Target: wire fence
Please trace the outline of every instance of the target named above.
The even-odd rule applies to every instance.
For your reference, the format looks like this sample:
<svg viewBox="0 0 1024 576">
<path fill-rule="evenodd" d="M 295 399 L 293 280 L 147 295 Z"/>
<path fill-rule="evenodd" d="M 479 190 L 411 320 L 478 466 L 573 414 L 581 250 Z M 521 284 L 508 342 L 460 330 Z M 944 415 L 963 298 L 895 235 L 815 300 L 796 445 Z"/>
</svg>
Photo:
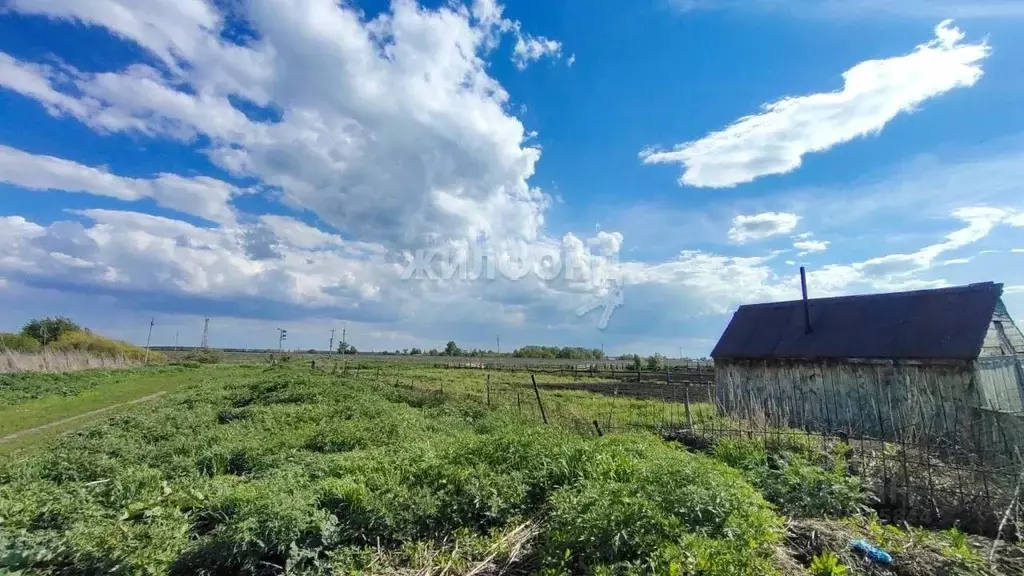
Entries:
<svg viewBox="0 0 1024 576">
<path fill-rule="evenodd" d="M 792 449 L 821 455 L 825 461 L 844 453 L 848 473 L 863 478 L 874 498 L 873 507 L 881 517 L 893 523 L 942 528 L 955 526 L 972 533 L 1020 540 L 1022 506 L 1018 502 L 1022 470 L 1020 455 L 1014 448 L 1012 457 L 978 438 L 962 437 L 960 442 L 930 441 L 931 435 L 914 427 L 892 430 L 883 439 L 854 428 L 842 429 L 811 420 L 801 422 L 769 412 L 747 413 L 741 418 L 729 415 L 717 404 L 713 375 L 698 370 L 689 378 L 660 375 L 661 381 L 652 380 L 649 374 L 623 373 L 619 382 L 601 382 L 591 379 L 589 370 L 573 383 L 544 381 L 552 372 L 565 377 L 565 371 L 523 374 L 510 384 L 481 373 L 479 384 L 468 391 L 449 389 L 448 393 L 468 393 L 482 400 L 489 409 L 506 411 L 550 425 L 569 428 L 580 434 L 591 435 L 636 431 L 652 432 L 696 451 L 709 452 L 724 439 L 739 439 L 762 444 L 766 456 Z M 985 416 L 964 411 L 957 426 L 980 435 L 986 428 Z M 434 392 L 445 394 L 444 385 L 434 386 Z M 605 397 L 600 402 L 580 391 Z M 595 379 L 606 378 L 608 374 L 595 371 Z"/>
<path fill-rule="evenodd" d="M 422 382 L 400 368 L 390 369 L 379 364 L 335 363 L 332 370 L 366 375 L 378 382 L 445 396 L 471 396 L 489 408 L 588 435 L 643 431 L 654 433 L 699 452 L 709 452 L 726 438 L 762 444 L 767 466 L 771 466 L 770 456 L 794 450 L 819 456 L 821 462 L 834 462 L 841 453 L 849 474 L 863 479 L 874 499 L 872 508 L 890 523 L 939 528 L 956 527 L 975 534 L 1021 541 L 1024 530 L 1024 509 L 1019 500 L 1024 467 L 1019 448 L 1003 435 L 1006 444 L 993 441 L 992 434 L 1006 418 L 1020 415 L 994 414 L 984 408 L 952 409 L 952 427 L 963 432 L 955 437 L 933 434 L 927 427 L 936 417 L 879 430 L 849 424 L 855 420 L 825 422 L 806 412 L 802 418 L 766 403 L 758 411 L 748 404 L 742 414 L 729 414 L 719 401 L 712 370 L 703 366 L 664 372 L 559 368 L 510 374 L 482 370 L 453 379 Z"/>
</svg>

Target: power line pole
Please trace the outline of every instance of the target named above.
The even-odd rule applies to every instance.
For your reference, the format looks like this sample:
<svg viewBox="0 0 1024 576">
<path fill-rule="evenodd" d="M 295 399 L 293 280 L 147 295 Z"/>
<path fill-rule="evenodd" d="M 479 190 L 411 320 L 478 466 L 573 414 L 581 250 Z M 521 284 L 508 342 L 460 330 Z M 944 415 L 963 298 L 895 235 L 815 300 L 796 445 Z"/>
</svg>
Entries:
<svg viewBox="0 0 1024 576">
<path fill-rule="evenodd" d="M 333 341 L 334 341 L 336 329 L 333 327 L 330 331 L 331 337 L 330 335 L 329 349 L 329 353 L 333 354 L 334 352 Z"/>
<path fill-rule="evenodd" d="M 279 337 L 279 353 L 282 351 L 283 343 L 287 336 L 287 332 L 285 329 L 279 328 L 278 327 Z"/>
<path fill-rule="evenodd" d="M 144 364 L 148 364 L 148 360 L 151 338 L 153 327 L 155 323 L 155 318 L 153 318 L 150 323 L 146 342 Z"/>
<path fill-rule="evenodd" d="M 347 352 L 347 341 L 346 337 L 347 331 L 347 326 L 343 327 L 342 334 L 342 349 L 343 349 L 346 354 Z"/>
<path fill-rule="evenodd" d="M 497 353 L 500 357 L 501 352 L 500 351 L 500 335 L 497 335 L 496 339 L 497 345 Z"/>
<path fill-rule="evenodd" d="M 177 330 L 175 333 L 175 342 L 174 347 L 175 351 L 178 351 L 179 336 L 179 332 Z"/>
</svg>

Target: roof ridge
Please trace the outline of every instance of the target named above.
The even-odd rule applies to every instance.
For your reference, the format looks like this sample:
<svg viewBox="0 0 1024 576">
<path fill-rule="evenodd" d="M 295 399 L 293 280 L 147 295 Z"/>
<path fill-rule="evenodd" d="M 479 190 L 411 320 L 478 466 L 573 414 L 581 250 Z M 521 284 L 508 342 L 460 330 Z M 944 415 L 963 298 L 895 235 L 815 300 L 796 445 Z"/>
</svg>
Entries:
<svg viewBox="0 0 1024 576">
<path fill-rule="evenodd" d="M 909 291 L 901 291 L 845 295 L 808 298 L 808 302 L 838 301 L 852 299 L 890 297 L 909 297 L 923 294 L 954 293 L 977 290 L 985 288 L 996 288 L 1001 292 L 1003 285 L 992 281 L 974 283 L 940 288 L 921 289 Z M 769 307 L 803 303 L 803 299 L 793 299 L 781 301 L 754 303 L 741 305 L 740 308 Z"/>
</svg>

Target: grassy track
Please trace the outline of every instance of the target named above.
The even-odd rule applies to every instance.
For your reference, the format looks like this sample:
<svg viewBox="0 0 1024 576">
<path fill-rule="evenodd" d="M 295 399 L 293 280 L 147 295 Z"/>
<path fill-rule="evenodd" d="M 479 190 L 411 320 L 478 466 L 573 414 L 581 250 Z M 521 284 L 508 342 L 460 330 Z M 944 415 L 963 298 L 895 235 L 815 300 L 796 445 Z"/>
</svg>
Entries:
<svg viewBox="0 0 1024 576">
<path fill-rule="evenodd" d="M 20 430 L 4 436 L 0 436 L 0 452 L 25 447 L 38 442 L 55 434 L 82 426 L 92 421 L 105 417 L 111 416 L 120 410 L 138 404 L 154 400 L 164 395 L 163 391 L 122 403 L 116 404 L 99 409 L 54 421 L 38 426 Z"/>
<path fill-rule="evenodd" d="M 176 391 L 185 384 L 196 380 L 198 371 L 175 367 L 157 367 L 131 370 L 93 371 L 63 374 L 27 374 L 5 375 L 0 379 L 0 439 L 0 452 L 7 452 L 39 443 L 60 433 L 87 425 L 91 421 L 110 416 L 140 399 L 158 394 Z M 205 374 L 230 371 L 223 368 L 217 370 L 207 370 L 199 380 L 209 378 Z"/>
</svg>

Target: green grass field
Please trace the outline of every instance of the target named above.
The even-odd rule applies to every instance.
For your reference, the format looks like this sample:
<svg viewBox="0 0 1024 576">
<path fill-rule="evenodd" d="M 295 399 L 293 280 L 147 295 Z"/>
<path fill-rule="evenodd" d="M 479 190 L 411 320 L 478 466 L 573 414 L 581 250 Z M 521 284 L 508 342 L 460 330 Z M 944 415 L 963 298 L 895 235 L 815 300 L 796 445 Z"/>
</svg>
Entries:
<svg viewBox="0 0 1024 576">
<path fill-rule="evenodd" d="M 861 479 L 849 475 L 841 449 L 826 453 L 799 446 L 733 439 L 720 441 L 706 453 L 695 453 L 648 432 L 608 433 L 644 423 L 682 418 L 680 405 L 559 390 L 541 392 L 550 425 L 543 425 L 534 395 L 523 375 L 393 364 L 334 371 L 334 366 L 294 362 L 282 365 L 164 367 L 60 376 L 28 375 L 0 382 L 0 395 L 21 418 L 6 431 L 161 390 L 165 396 L 24 444 L 0 456 L 0 574 L 632 574 L 751 575 L 842 574 L 842 568 L 829 568 L 829 552 L 852 574 L 994 574 L 977 548 L 982 542 L 959 533 L 904 530 L 882 524 L 866 510 L 868 494 Z M 884 543 L 899 559 L 894 572 L 866 571 L 846 547 L 853 536 Z M 709 406 L 693 405 L 691 419 L 716 419 Z M 591 426 L 595 420 L 607 426 L 603 437 Z"/>
</svg>

